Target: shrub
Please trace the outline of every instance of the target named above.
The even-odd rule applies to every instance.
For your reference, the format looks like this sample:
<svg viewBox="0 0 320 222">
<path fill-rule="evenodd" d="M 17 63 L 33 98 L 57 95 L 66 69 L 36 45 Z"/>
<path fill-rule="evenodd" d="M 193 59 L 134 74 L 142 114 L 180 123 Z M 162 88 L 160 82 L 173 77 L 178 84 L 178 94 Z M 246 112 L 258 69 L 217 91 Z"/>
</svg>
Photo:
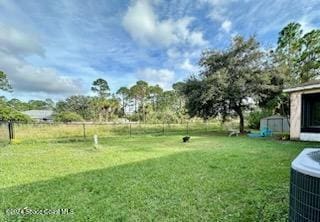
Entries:
<svg viewBox="0 0 320 222">
<path fill-rule="evenodd" d="M 260 127 L 260 121 L 261 119 L 266 117 L 272 115 L 272 112 L 267 110 L 263 110 L 259 111 L 254 111 L 249 114 L 248 119 L 248 127 L 252 129 L 259 129 Z"/>
<path fill-rule="evenodd" d="M 0 108 L 0 121 L 7 121 L 24 122 L 32 122 L 31 118 L 28 116 L 18 111 L 11 107 L 5 106 Z"/>
<path fill-rule="evenodd" d="M 54 121 L 59 122 L 70 122 L 83 121 L 83 118 L 78 114 L 73 112 L 67 111 L 63 112 L 62 112 L 55 114 L 54 119 Z"/>
<path fill-rule="evenodd" d="M 138 122 L 140 119 L 140 117 L 138 113 L 134 113 L 130 115 L 126 118 L 130 121 L 133 122 Z"/>
</svg>

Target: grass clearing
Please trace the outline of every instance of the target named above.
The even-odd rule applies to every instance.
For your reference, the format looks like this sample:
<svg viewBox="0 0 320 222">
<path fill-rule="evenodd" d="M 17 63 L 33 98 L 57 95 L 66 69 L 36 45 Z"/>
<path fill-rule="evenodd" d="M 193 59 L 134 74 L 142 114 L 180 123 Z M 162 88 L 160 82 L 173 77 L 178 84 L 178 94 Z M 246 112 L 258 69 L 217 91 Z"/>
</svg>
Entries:
<svg viewBox="0 0 320 222">
<path fill-rule="evenodd" d="M 85 134 L 87 139 L 91 139 L 96 133 L 100 137 L 127 136 L 128 138 L 131 134 L 132 136 L 159 135 L 180 135 L 192 133 L 203 133 L 215 131 L 221 131 L 221 126 L 219 122 L 201 123 L 195 122 L 176 124 L 139 124 L 135 123 L 129 124 L 101 124 L 97 123 L 93 124 L 74 124 L 76 123 L 66 124 L 57 123 L 51 124 L 14 124 L 15 138 L 18 142 L 38 142 L 39 140 L 46 141 L 53 141 L 67 139 L 65 140 L 75 139 L 82 140 Z"/>
<path fill-rule="evenodd" d="M 159 136 L 113 137 L 100 140 L 100 148 L 96 151 L 90 142 L 49 143 L 45 142 L 10 145 L 0 149 L 0 198 L 0 221 L 10 220 L 17 221 L 286 221 L 287 217 L 290 162 L 305 147 L 318 146 L 314 143 L 289 142 L 261 139 L 250 139 L 246 137 L 229 137 L 215 132 L 203 135 L 193 136 L 190 143 L 185 144 L 181 142 L 181 136 Z M 3 213 L 6 208 L 24 208 L 45 209 L 72 208 L 75 214 L 63 215 L 10 216 Z"/>
</svg>

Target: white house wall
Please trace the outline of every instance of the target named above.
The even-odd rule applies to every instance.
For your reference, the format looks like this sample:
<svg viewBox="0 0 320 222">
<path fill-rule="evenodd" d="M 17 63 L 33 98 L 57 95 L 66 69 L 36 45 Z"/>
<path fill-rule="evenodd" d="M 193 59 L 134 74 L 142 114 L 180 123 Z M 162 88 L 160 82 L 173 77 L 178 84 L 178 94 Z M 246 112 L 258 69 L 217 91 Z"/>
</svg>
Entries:
<svg viewBox="0 0 320 222">
<path fill-rule="evenodd" d="M 313 89 L 306 89 L 303 91 L 290 92 L 290 135 L 291 139 L 295 140 L 312 141 L 320 141 L 320 133 L 301 133 L 301 124 L 302 100 L 302 96 L 303 94 L 307 94 L 320 93 L 320 89 L 316 89 L 312 88 Z"/>
<path fill-rule="evenodd" d="M 300 139 L 301 125 L 301 92 L 292 92 L 290 96 L 290 103 L 291 101 L 290 108 L 290 138 L 294 140 Z"/>
<path fill-rule="evenodd" d="M 320 141 L 320 134 L 318 133 L 306 133 L 302 132 L 304 133 L 300 133 L 300 140 L 305 141 Z"/>
</svg>

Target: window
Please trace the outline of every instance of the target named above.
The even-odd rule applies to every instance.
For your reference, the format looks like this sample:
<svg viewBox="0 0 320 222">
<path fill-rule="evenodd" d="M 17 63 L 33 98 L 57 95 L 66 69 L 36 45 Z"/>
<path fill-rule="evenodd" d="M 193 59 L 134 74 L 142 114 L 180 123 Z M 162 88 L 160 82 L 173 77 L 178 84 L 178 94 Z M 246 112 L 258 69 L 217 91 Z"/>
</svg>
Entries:
<svg viewBox="0 0 320 222">
<path fill-rule="evenodd" d="M 320 93 L 316 93 L 318 94 L 310 94 L 302 95 L 302 126 L 301 131 L 304 132 L 320 132 Z"/>
</svg>

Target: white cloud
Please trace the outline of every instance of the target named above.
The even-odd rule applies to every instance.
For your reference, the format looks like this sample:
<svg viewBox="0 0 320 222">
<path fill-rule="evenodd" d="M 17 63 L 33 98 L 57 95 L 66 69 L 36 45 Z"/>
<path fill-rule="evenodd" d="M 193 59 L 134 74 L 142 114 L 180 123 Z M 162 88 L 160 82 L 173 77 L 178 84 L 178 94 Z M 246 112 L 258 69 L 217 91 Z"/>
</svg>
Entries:
<svg viewBox="0 0 320 222">
<path fill-rule="evenodd" d="M 183 49 L 171 48 L 167 50 L 167 54 L 169 59 L 168 63 L 164 64 L 169 67 L 174 67 L 175 70 L 179 73 L 184 75 L 196 73 L 200 70 L 200 68 L 196 63 L 195 65 L 194 61 L 198 61 L 200 57 L 202 52 L 202 48 L 188 49 Z"/>
<path fill-rule="evenodd" d="M 44 56 L 44 50 L 39 42 L 39 38 L 33 34 L 27 33 L 10 26 L 0 23 L 0 43 L 1 41 L 0 50 L 0 70 L 4 71 L 8 76 L 8 78 L 12 85 L 15 92 L 33 92 L 64 95 L 65 94 L 80 93 L 82 89 L 80 80 L 69 77 L 60 73 L 53 68 L 45 67 L 38 67 L 31 64 L 26 61 L 27 56 L 37 55 L 40 56 Z"/>
<path fill-rule="evenodd" d="M 226 32 L 229 33 L 231 31 L 232 25 L 231 21 L 230 20 L 226 20 L 221 24 L 221 28 Z"/>
<path fill-rule="evenodd" d="M 211 10 L 208 16 L 210 17 L 212 21 L 217 22 L 220 26 L 221 30 L 222 30 L 228 33 L 230 32 L 232 27 L 232 23 L 228 15 L 228 7 L 232 2 L 236 2 L 238 0 L 199 0 L 199 2 L 203 4 L 204 3 L 209 5 L 211 9 L 209 10 Z"/>
<path fill-rule="evenodd" d="M 39 39 L 35 35 L 28 33 L 23 32 L 12 27 L 4 24 L 0 23 L 0 50 L 11 54 L 20 55 L 26 55 L 35 54 L 43 56 L 44 54 L 44 50 L 39 43 Z"/>
<path fill-rule="evenodd" d="M 243 33 L 256 34 L 258 38 L 273 33 L 276 37 L 278 32 L 284 28 L 288 23 L 293 22 L 299 22 L 304 30 L 304 31 L 308 31 L 315 27 L 316 29 L 316 22 L 319 16 L 319 0 L 299 1 L 282 0 L 272 1 L 262 1 L 250 0 L 244 12 L 238 14 L 233 16 L 234 20 L 233 21 L 234 24 L 245 24 L 245 27 L 242 27 L 240 31 Z M 289 7 L 283 7 L 284 5 Z M 269 45 L 272 42 L 268 42 Z"/>
<path fill-rule="evenodd" d="M 74 79 L 60 74 L 55 70 L 51 68 L 43 67 L 36 67 L 27 63 L 19 58 L 17 58 L 11 55 L 0 52 L 0 56 L 2 59 L 0 65 L 0 69 L 7 73 L 9 81 L 11 82 L 14 90 L 22 92 L 44 92 L 50 94 L 61 94 L 59 95 L 67 94 L 80 93 L 82 88 L 81 85 L 81 81 L 78 79 Z"/>
<path fill-rule="evenodd" d="M 125 29 L 131 36 L 135 40 L 141 43 L 148 45 L 154 44 L 162 46 L 168 47 L 173 44 L 182 43 L 186 43 L 198 46 L 202 46 L 208 43 L 203 37 L 203 34 L 199 31 L 191 31 L 189 27 L 193 19 L 194 18 L 189 17 L 185 17 L 177 20 L 170 19 L 164 20 L 160 20 L 154 12 L 152 4 L 147 0 L 138 0 L 129 7 L 123 19 L 122 24 Z"/>
<path fill-rule="evenodd" d="M 208 44 L 208 43 L 203 37 L 203 33 L 198 31 L 194 31 L 196 32 L 191 32 L 189 36 L 189 40 L 191 45 L 198 46 L 203 46 Z"/>
<path fill-rule="evenodd" d="M 158 84 L 165 89 L 170 89 L 175 79 L 175 74 L 173 71 L 166 69 L 159 69 L 145 68 L 145 69 L 138 71 L 136 75 L 137 78 L 143 80 L 147 81 L 152 84 Z"/>
<path fill-rule="evenodd" d="M 313 25 L 311 21 L 311 17 L 307 16 L 302 16 L 300 20 L 297 22 L 300 23 L 303 30 L 303 32 L 304 34 L 309 32 L 315 29 L 317 29 L 317 27 Z"/>
<path fill-rule="evenodd" d="M 180 57 L 181 55 L 181 53 L 175 48 L 169 48 L 167 51 L 167 56 L 171 59 L 175 59 Z"/>
<path fill-rule="evenodd" d="M 191 63 L 189 59 L 185 59 L 184 61 L 180 66 L 180 68 L 190 73 L 193 73 L 197 71 L 198 69 L 198 67 L 192 64 Z"/>
</svg>

